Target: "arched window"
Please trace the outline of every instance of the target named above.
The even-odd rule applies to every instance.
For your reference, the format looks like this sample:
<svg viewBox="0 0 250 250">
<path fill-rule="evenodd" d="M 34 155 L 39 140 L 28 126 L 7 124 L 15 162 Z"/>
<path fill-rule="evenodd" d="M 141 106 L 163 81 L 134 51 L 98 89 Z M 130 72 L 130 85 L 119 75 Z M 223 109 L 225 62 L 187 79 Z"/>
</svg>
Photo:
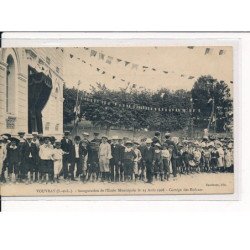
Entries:
<svg viewBox="0 0 250 250">
<path fill-rule="evenodd" d="M 6 112 L 10 114 L 14 114 L 15 112 L 15 80 L 16 76 L 15 71 L 15 65 L 13 57 L 10 54 L 7 59 L 7 68 L 6 87 Z"/>
</svg>

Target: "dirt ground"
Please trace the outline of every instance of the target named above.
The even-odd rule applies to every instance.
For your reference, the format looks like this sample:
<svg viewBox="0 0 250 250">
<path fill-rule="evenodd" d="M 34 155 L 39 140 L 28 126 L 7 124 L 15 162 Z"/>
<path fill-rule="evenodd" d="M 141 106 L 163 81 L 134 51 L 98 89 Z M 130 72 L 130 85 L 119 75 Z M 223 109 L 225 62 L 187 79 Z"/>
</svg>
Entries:
<svg viewBox="0 0 250 250">
<path fill-rule="evenodd" d="M 79 181 L 73 182 L 67 182 L 61 179 L 59 183 L 45 183 L 41 184 L 37 183 L 28 184 L 22 183 L 6 183 L 1 186 L 1 195 L 4 196 L 77 196 L 107 195 L 150 195 L 155 194 L 159 195 L 170 194 L 188 194 L 186 195 L 195 194 L 230 194 L 234 193 L 234 174 L 230 173 L 198 173 L 194 174 L 177 176 L 176 178 L 171 177 L 169 181 L 162 181 L 158 180 L 150 184 L 140 181 L 112 183 L 104 182 L 89 182 L 83 183 Z"/>
</svg>

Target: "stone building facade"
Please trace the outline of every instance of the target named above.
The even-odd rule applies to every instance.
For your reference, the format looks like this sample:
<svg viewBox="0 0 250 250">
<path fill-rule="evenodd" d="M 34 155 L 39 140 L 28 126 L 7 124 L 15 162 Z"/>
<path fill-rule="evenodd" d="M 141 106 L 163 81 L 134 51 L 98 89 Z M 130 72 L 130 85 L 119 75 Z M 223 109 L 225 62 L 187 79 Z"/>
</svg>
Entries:
<svg viewBox="0 0 250 250">
<path fill-rule="evenodd" d="M 41 134 L 58 136 L 62 135 L 63 131 L 63 56 L 59 49 L 53 48 L 2 48 L 0 51 L 0 133 L 9 133 L 15 136 L 20 130 L 27 133 L 36 132 Z"/>
</svg>

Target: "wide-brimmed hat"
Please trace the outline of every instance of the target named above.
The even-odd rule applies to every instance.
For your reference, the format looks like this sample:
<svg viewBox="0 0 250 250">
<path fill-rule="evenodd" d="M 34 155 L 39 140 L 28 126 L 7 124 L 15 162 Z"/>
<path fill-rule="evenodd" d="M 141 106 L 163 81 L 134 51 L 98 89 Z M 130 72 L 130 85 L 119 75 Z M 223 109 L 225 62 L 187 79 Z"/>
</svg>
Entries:
<svg viewBox="0 0 250 250">
<path fill-rule="evenodd" d="M 120 138 L 116 135 L 115 135 L 110 138 L 113 140 L 118 140 Z"/>
<path fill-rule="evenodd" d="M 132 147 L 133 143 L 133 142 L 129 140 L 125 142 L 125 144 L 126 146 L 131 145 Z"/>
<path fill-rule="evenodd" d="M 147 138 L 145 142 L 148 144 L 153 142 L 152 141 L 150 138 L 149 138 Z"/>
<path fill-rule="evenodd" d="M 99 135 L 101 133 L 97 132 L 92 133 L 95 135 Z"/>
<path fill-rule="evenodd" d="M 170 132 L 166 132 L 165 135 L 165 137 L 168 137 L 172 134 Z"/>
<path fill-rule="evenodd" d="M 24 135 L 26 133 L 22 131 L 20 131 L 19 130 L 18 135 Z"/>
<path fill-rule="evenodd" d="M 11 138 L 11 134 L 7 133 L 5 133 L 1 135 L 3 138 L 9 140 Z"/>
<path fill-rule="evenodd" d="M 58 144 L 56 145 L 61 144 L 61 140 L 57 139 L 56 141 L 55 139 L 55 144 Z"/>
<path fill-rule="evenodd" d="M 38 132 L 32 132 L 32 135 L 37 135 L 38 137 Z"/>
<path fill-rule="evenodd" d="M 153 146 L 160 148 L 162 147 L 160 143 L 157 143 Z"/>
<path fill-rule="evenodd" d="M 34 137 L 30 134 L 28 134 L 24 137 L 27 139 L 32 139 Z"/>
<path fill-rule="evenodd" d="M 108 139 L 108 136 L 104 135 L 102 135 L 102 138 L 104 138 Z"/>
<path fill-rule="evenodd" d="M 82 135 L 87 136 L 89 136 L 89 133 L 85 132 L 83 132 Z"/>
<path fill-rule="evenodd" d="M 16 142 L 17 145 L 20 141 L 19 139 L 15 137 L 11 137 L 9 140 L 12 142 Z"/>
<path fill-rule="evenodd" d="M 70 131 L 66 130 L 65 132 L 64 130 L 64 135 L 69 135 L 70 133 Z"/>
</svg>

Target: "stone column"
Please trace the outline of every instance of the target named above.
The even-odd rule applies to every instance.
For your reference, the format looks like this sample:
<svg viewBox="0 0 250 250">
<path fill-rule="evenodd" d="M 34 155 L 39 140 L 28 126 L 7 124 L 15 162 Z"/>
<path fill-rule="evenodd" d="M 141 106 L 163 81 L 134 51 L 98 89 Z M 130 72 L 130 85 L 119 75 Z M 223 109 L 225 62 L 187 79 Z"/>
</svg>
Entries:
<svg viewBox="0 0 250 250">
<path fill-rule="evenodd" d="M 6 72 L 7 68 L 7 64 L 1 61 L 0 62 L 0 134 L 4 132 L 6 128 L 6 120 L 5 122 L 6 116 L 5 118 L 6 114 L 6 76 L 7 76 Z"/>
</svg>

